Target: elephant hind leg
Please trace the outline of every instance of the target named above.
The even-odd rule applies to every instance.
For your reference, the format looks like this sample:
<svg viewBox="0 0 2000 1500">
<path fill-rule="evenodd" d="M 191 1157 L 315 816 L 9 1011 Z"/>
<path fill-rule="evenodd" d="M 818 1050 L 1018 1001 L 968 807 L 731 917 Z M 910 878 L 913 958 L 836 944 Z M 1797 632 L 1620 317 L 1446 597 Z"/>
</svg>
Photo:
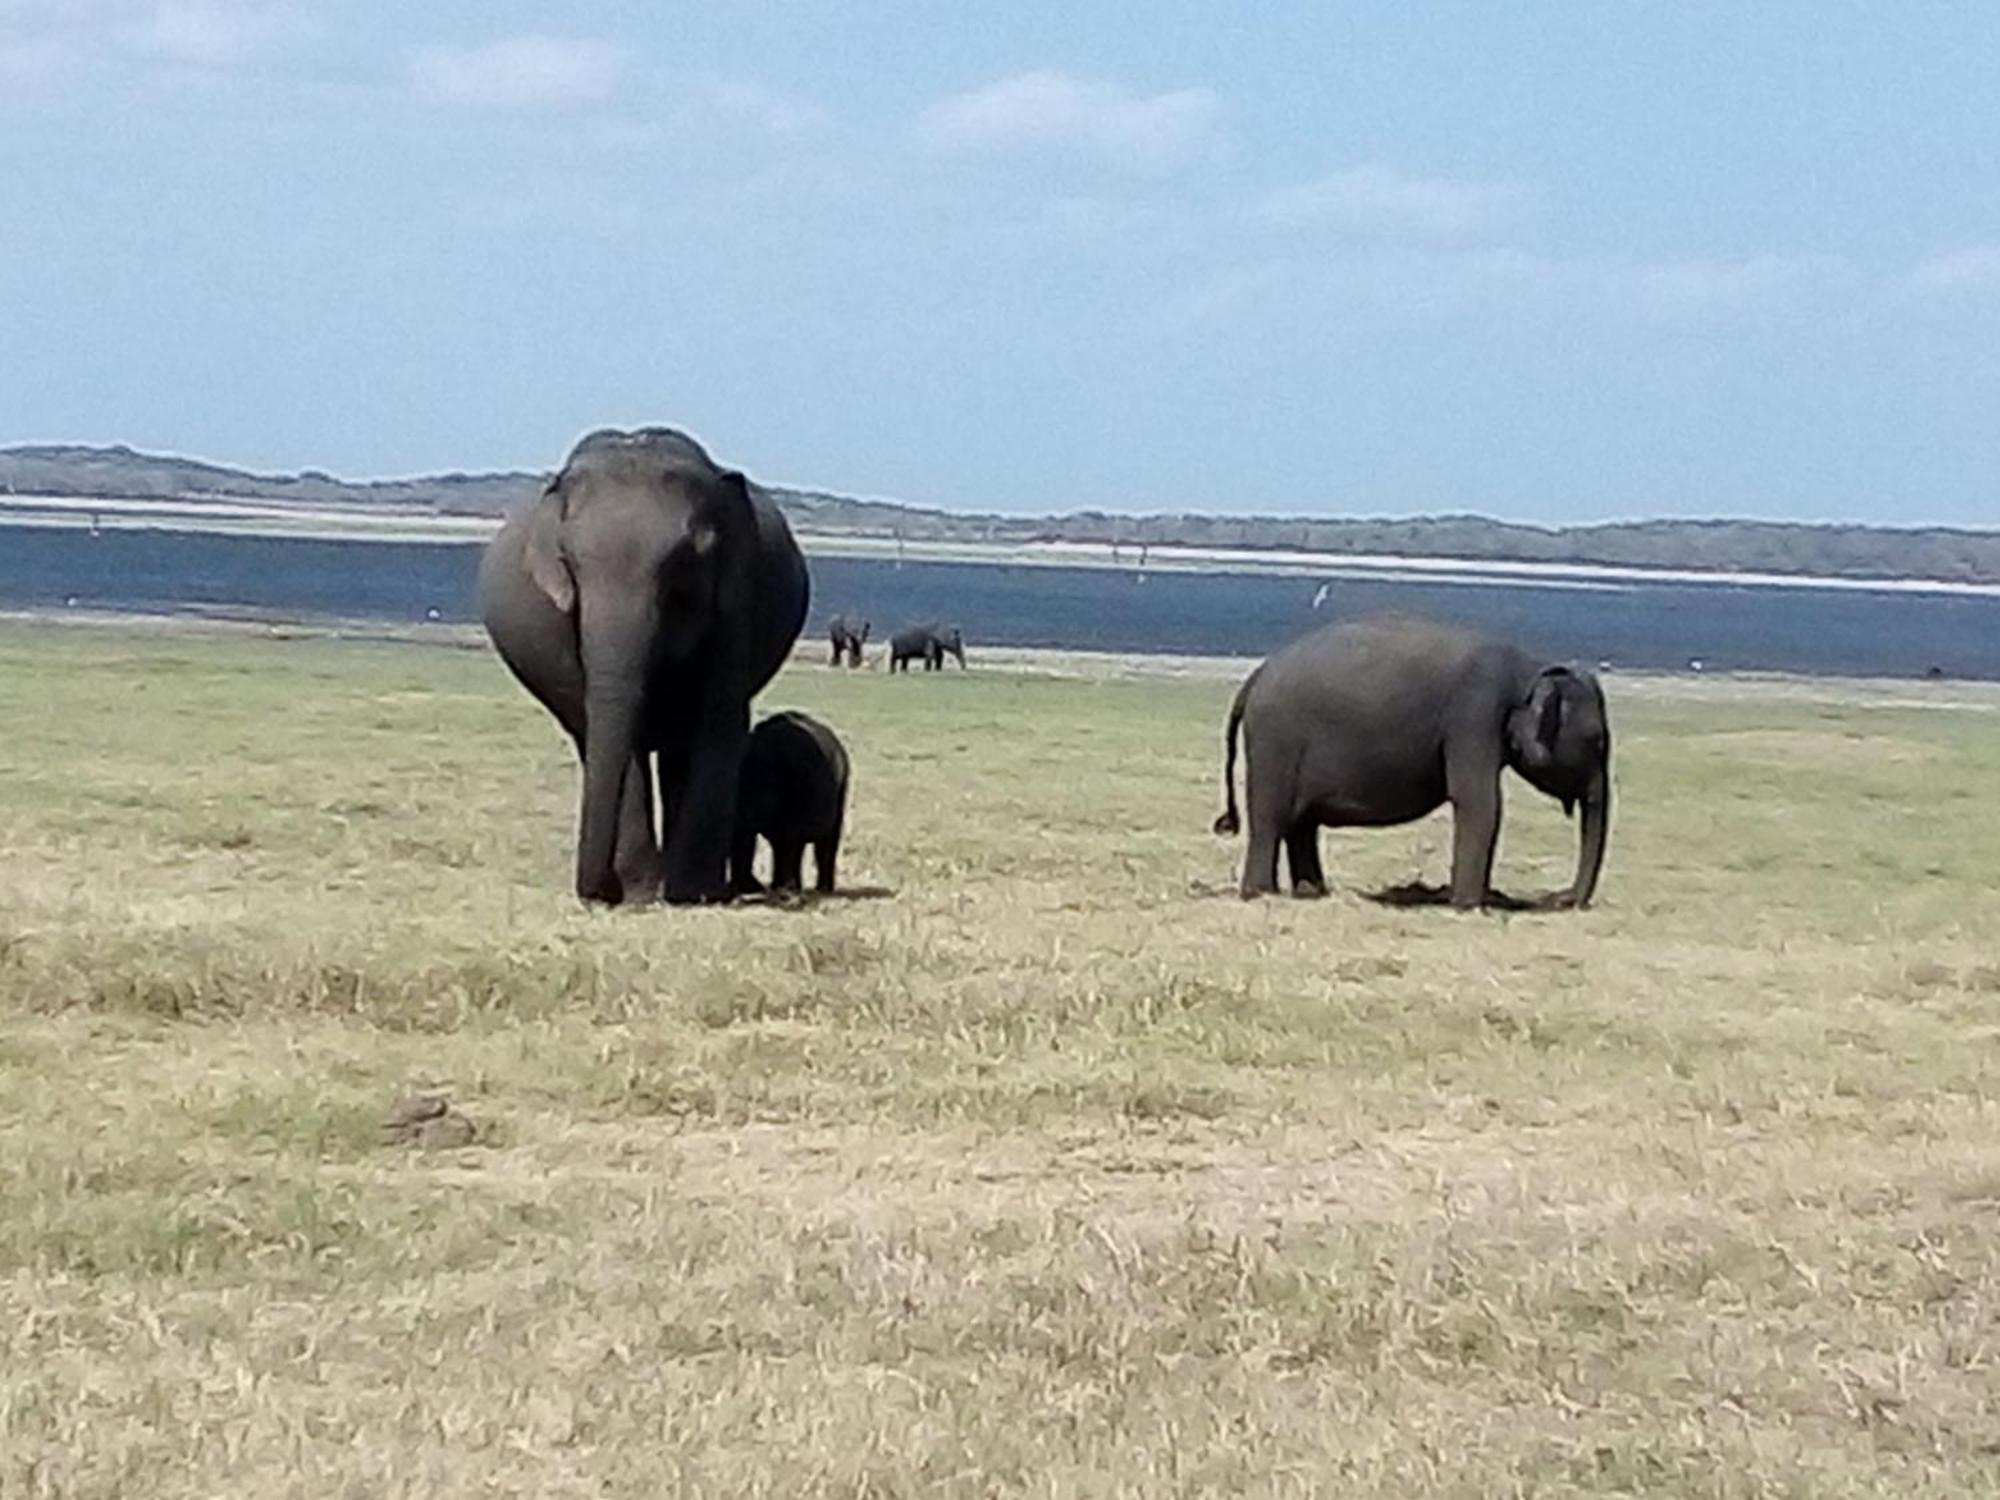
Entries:
<svg viewBox="0 0 2000 1500">
<path fill-rule="evenodd" d="M 822 894 L 831 894 L 835 891 L 836 868 L 840 834 L 837 830 L 813 845 L 816 877 L 816 890 Z"/>
<path fill-rule="evenodd" d="M 1281 841 L 1293 853 L 1295 877 L 1297 854 L 1291 843 L 1294 821 L 1290 773 L 1274 774 L 1272 747 L 1255 745 L 1246 738 L 1244 798 L 1249 832 L 1241 889 L 1244 900 L 1279 893 L 1278 862 Z"/>
<path fill-rule="evenodd" d="M 771 890 L 797 893 L 802 887 L 802 878 L 804 845 L 799 840 L 772 840 L 773 864 Z"/>
<path fill-rule="evenodd" d="M 1327 894 L 1327 887 L 1320 859 L 1318 823 L 1310 818 L 1302 818 L 1293 824 L 1284 837 L 1294 896 L 1302 898 L 1320 897 Z"/>
</svg>

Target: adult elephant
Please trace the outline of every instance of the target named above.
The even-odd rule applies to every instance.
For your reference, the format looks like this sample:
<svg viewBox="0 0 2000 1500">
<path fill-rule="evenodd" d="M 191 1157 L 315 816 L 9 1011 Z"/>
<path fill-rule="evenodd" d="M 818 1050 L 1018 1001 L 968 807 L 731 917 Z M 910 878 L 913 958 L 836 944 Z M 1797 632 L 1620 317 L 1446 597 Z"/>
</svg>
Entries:
<svg viewBox="0 0 2000 1500">
<path fill-rule="evenodd" d="M 908 627 L 891 637 L 888 658 L 890 671 L 907 671 L 910 660 L 922 659 L 926 671 L 941 670 L 944 657 L 949 654 L 955 657 L 963 671 L 966 663 L 961 630 L 956 625 L 948 626 L 932 622 Z"/>
<path fill-rule="evenodd" d="M 740 473 L 719 467 L 693 438 L 671 428 L 593 431 L 578 442 L 542 495 L 512 511 L 482 559 L 479 587 L 485 628 L 507 666 L 573 738 L 584 769 L 574 887 L 583 900 L 612 904 L 661 895 L 675 903 L 728 899 L 727 864 L 752 697 L 782 665 L 804 623 L 810 590 L 805 562 L 776 503 Z M 664 846 L 655 832 L 654 757 L 664 812 Z"/>
<path fill-rule="evenodd" d="M 1402 617 L 1329 624 L 1273 654 L 1245 680 L 1231 708 L 1225 733 L 1225 808 L 1215 831 L 1233 835 L 1240 828 L 1234 785 L 1238 727 L 1242 727 L 1250 831 L 1241 889 L 1245 898 L 1276 892 L 1278 848 L 1284 844 L 1296 894 L 1321 894 L 1326 889 L 1317 847 L 1320 827 L 1385 826 L 1412 821 L 1450 801 L 1454 820 L 1451 903 L 1461 910 L 1486 904 L 1501 814 L 1501 771 L 1509 766 L 1572 813 L 1583 805 L 1579 860 L 1573 884 L 1548 904 L 1583 908 L 1593 898 L 1604 858 L 1610 808 L 1610 731 L 1602 689 L 1590 673 L 1540 661 L 1518 647 L 1469 630 Z"/>
<path fill-rule="evenodd" d="M 832 649 L 831 666 L 839 667 L 844 664 L 858 669 L 863 663 L 862 649 L 870 636 L 871 622 L 866 619 L 857 620 L 844 614 L 835 614 L 828 621 L 829 640 Z"/>
</svg>

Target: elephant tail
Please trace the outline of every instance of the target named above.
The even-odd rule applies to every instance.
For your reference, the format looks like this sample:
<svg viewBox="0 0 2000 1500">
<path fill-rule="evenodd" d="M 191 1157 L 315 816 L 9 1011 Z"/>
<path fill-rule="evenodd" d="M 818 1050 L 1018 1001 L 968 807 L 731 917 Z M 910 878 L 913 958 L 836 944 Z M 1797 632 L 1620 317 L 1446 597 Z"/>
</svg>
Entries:
<svg viewBox="0 0 2000 1500">
<path fill-rule="evenodd" d="M 1239 832 L 1241 826 L 1235 791 L 1235 776 L 1238 736 L 1249 688 L 1257 676 L 1254 671 L 1240 688 L 1232 704 L 1225 729 L 1225 760 L 1223 780 L 1225 795 L 1225 810 L 1213 821 L 1213 830 L 1217 835 L 1232 836 Z"/>
</svg>

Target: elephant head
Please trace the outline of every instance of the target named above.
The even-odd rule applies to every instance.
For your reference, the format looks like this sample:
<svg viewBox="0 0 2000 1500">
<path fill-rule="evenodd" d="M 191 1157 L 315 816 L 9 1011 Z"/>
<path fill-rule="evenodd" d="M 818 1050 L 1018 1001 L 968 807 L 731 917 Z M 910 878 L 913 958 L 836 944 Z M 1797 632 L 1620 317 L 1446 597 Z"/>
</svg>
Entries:
<svg viewBox="0 0 2000 1500">
<path fill-rule="evenodd" d="M 706 711 L 721 714 L 728 695 L 710 689 L 743 674 L 731 666 L 743 648 L 728 612 L 741 610 L 757 544 L 757 521 L 745 476 L 716 467 L 693 441 L 669 429 L 594 432 L 578 443 L 529 516 L 524 561 L 531 580 L 572 622 L 584 684 L 584 789 L 576 888 L 587 899 L 617 902 L 622 894 L 614 867 L 621 795 L 635 754 L 645 751 L 655 720 L 670 707 L 655 700 L 661 682 L 677 683 L 673 712 L 698 721 Z"/>
<path fill-rule="evenodd" d="M 1534 675 L 1507 717 L 1506 751 L 1509 764 L 1535 787 L 1558 800 L 1570 817 L 1579 801 L 1583 807 L 1578 866 L 1573 885 L 1561 903 L 1583 908 L 1591 901 L 1604 860 L 1610 810 L 1610 734 L 1605 699 L 1597 679 L 1590 673 L 1554 664 Z"/>
<path fill-rule="evenodd" d="M 940 631 L 936 637 L 939 650 L 943 654 L 950 654 L 956 658 L 963 671 L 966 664 L 961 628 L 953 626 Z"/>
</svg>

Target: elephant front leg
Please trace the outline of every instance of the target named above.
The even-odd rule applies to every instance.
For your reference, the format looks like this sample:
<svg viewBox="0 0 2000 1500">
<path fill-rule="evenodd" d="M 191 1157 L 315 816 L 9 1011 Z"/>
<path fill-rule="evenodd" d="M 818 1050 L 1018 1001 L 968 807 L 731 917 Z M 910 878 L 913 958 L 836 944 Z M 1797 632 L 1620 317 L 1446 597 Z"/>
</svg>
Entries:
<svg viewBox="0 0 2000 1500">
<path fill-rule="evenodd" d="M 754 865 L 757 836 L 753 830 L 739 825 L 733 840 L 730 864 L 730 888 L 736 895 L 759 894 L 764 890 L 763 883 L 755 876 Z"/>
<path fill-rule="evenodd" d="M 653 768 L 650 755 L 642 751 L 635 755 L 621 794 L 618 837 L 614 866 L 622 886 L 626 904 L 656 901 L 661 894 L 664 871 L 659 839 L 655 830 L 655 800 Z"/>
<path fill-rule="evenodd" d="M 728 860 L 735 827 L 741 759 L 748 734 L 748 705 L 741 705 L 717 714 L 700 730 L 688 756 L 686 779 L 673 798 L 665 858 L 665 898 L 672 904 L 723 902 L 729 899 Z"/>
<path fill-rule="evenodd" d="M 1501 801 L 1497 775 L 1490 780 L 1482 778 L 1453 791 L 1453 868 L 1451 886 L 1451 905 L 1458 910 L 1480 909 L 1487 903 L 1500 823 Z"/>
</svg>

